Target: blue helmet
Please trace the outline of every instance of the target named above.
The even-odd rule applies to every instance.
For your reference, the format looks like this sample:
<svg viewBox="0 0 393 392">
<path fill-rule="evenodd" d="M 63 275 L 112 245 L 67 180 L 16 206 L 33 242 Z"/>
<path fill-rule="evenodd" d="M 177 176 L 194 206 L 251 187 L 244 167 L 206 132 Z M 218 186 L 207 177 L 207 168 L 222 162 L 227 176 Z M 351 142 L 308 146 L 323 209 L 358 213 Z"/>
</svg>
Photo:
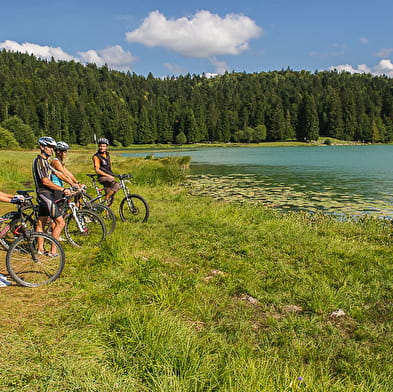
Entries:
<svg viewBox="0 0 393 392">
<path fill-rule="evenodd" d="M 46 146 L 50 147 L 55 148 L 56 146 L 57 145 L 55 140 L 51 137 L 46 137 L 46 136 L 38 139 L 39 146 L 40 145 L 42 146 Z"/>
</svg>

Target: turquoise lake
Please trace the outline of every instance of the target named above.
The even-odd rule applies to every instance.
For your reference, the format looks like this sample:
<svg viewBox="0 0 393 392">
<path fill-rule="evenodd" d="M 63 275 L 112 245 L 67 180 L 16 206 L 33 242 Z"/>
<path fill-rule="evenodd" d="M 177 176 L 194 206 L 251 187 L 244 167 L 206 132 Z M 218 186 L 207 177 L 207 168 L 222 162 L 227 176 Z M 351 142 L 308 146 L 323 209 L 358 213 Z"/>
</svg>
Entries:
<svg viewBox="0 0 393 392">
<path fill-rule="evenodd" d="M 274 147 L 232 147 L 218 148 L 212 147 L 165 152 L 157 151 L 124 155 L 143 156 L 152 153 L 154 157 L 190 155 L 192 161 L 188 184 L 194 194 L 204 195 L 220 199 L 255 202 L 286 210 L 304 210 L 312 212 L 318 210 L 341 216 L 353 216 L 365 214 L 389 218 L 393 218 L 393 145 L 359 145 L 353 146 Z"/>
</svg>

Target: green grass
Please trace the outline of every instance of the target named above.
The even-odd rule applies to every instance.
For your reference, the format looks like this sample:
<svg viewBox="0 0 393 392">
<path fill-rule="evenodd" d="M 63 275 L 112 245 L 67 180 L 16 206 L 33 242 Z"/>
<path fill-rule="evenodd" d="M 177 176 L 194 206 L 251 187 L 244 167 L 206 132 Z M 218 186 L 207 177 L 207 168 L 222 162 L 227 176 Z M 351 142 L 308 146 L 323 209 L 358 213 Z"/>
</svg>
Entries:
<svg viewBox="0 0 393 392">
<path fill-rule="evenodd" d="M 119 222 L 114 234 L 97 249 L 66 249 L 67 265 L 60 279 L 49 286 L 33 290 L 14 287 L 1 289 L 3 306 L 0 334 L 3 355 L 0 360 L 0 391 L 317 391 L 393 391 L 392 320 L 392 265 L 391 228 L 384 222 L 373 219 L 342 223 L 321 214 L 311 215 L 301 213 L 283 214 L 263 207 L 221 202 L 190 196 L 185 189 L 169 185 L 161 178 L 156 184 L 137 184 L 134 189 L 149 201 L 151 212 L 149 223 L 137 225 Z M 88 164 L 79 155 L 75 161 L 80 164 L 77 170 L 83 173 Z M 116 165 L 136 165 L 135 161 L 118 158 Z M 331 314 L 341 308 L 346 315 L 334 318 Z"/>
</svg>

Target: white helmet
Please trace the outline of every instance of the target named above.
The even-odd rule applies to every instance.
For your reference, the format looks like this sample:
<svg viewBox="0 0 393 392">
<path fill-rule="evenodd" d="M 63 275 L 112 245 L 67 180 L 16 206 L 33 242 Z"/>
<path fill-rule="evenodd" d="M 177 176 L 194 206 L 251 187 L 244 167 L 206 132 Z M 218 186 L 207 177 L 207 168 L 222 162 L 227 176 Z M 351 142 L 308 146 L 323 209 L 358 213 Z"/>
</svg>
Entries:
<svg viewBox="0 0 393 392">
<path fill-rule="evenodd" d="M 66 151 L 71 148 L 69 146 L 66 142 L 60 141 L 61 142 L 57 142 L 56 147 L 55 149 L 59 151 L 59 150 L 62 151 Z"/>
<path fill-rule="evenodd" d="M 100 144 L 104 144 L 109 145 L 109 142 L 107 138 L 99 138 L 97 143 Z"/>
<path fill-rule="evenodd" d="M 40 137 L 42 138 L 38 139 L 38 143 L 42 146 L 46 146 L 54 148 L 56 148 L 56 142 L 52 137 L 48 137 L 44 136 L 46 137 Z"/>
</svg>

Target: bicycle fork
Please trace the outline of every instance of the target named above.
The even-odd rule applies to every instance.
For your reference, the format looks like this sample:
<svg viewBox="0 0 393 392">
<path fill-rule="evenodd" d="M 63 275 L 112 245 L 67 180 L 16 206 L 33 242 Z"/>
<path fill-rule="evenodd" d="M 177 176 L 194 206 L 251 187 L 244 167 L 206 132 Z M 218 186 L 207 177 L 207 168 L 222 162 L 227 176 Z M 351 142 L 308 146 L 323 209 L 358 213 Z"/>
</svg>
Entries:
<svg viewBox="0 0 393 392">
<path fill-rule="evenodd" d="M 80 233 L 85 233 L 89 230 L 87 229 L 89 228 L 85 227 L 83 217 L 79 217 L 77 213 L 78 209 L 74 206 L 70 206 L 72 213 L 73 216 L 76 222 L 78 229 Z"/>
</svg>

